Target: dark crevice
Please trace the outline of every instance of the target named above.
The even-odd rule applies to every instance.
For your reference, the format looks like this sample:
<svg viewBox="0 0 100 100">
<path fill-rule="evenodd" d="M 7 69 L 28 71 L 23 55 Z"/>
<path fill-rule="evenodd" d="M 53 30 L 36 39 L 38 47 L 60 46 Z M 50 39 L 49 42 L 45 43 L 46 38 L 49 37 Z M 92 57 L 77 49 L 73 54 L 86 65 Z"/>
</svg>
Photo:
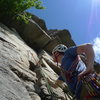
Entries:
<svg viewBox="0 0 100 100">
<path fill-rule="evenodd" d="M 31 71 L 34 71 L 36 67 L 36 65 L 34 65 L 34 63 L 30 61 L 29 62 L 30 65 L 29 68 Z"/>
</svg>

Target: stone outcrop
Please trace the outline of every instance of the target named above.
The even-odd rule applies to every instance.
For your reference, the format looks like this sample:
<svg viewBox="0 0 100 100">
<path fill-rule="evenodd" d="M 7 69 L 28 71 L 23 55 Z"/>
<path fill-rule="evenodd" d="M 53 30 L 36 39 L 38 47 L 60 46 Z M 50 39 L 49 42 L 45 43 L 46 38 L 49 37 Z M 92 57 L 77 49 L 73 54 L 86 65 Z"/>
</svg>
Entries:
<svg viewBox="0 0 100 100">
<path fill-rule="evenodd" d="M 0 94 L 0 100 L 10 100 L 8 99 L 15 100 L 52 100 L 52 98 L 54 98 L 61 100 L 65 100 L 65 94 L 67 99 L 69 99 L 69 96 L 63 92 L 62 88 L 60 88 L 60 87 L 56 89 L 48 87 L 50 88 L 48 89 L 47 83 L 48 85 L 46 78 L 48 78 L 53 81 L 57 79 L 58 77 L 59 68 L 57 68 L 55 64 L 52 60 L 52 58 L 46 51 L 42 51 L 38 54 L 25 43 L 24 41 L 13 28 L 13 30 L 8 29 L 7 27 L 2 24 L 0 24 L 0 78 L 1 76 L 0 81 L 1 84 L 0 89 L 1 93 Z M 47 55 L 48 59 L 46 59 L 46 57 Z M 51 90 L 52 92 L 49 91 Z M 51 62 L 53 63 L 50 63 Z M 52 66 L 54 67 L 51 67 Z M 54 94 L 51 94 L 52 93 Z"/>
<path fill-rule="evenodd" d="M 62 30 L 48 30 L 47 33 L 53 38 L 57 38 L 58 36 L 59 40 L 60 42 L 61 40 L 61 43 L 65 44 L 67 47 L 74 46 L 76 45 L 74 41 L 73 41 L 69 31 L 66 29 Z"/>
<path fill-rule="evenodd" d="M 72 39 L 69 31 L 65 29 L 66 30 L 48 30 L 46 27 L 46 25 L 43 19 L 41 19 L 34 15 L 32 15 L 32 19 L 28 21 L 30 22 L 27 24 L 24 23 L 20 21 L 12 20 L 13 21 L 9 24 L 11 25 L 7 25 L 11 28 L 17 29 L 16 30 L 28 45 L 33 48 L 34 48 L 38 53 L 40 49 L 43 49 L 49 52 L 50 54 L 51 52 L 51 51 L 57 44 L 61 43 L 65 44 L 69 47 L 75 45 L 74 41 Z"/>
<path fill-rule="evenodd" d="M 51 55 L 52 50 L 57 44 L 62 43 L 68 46 L 69 47 L 75 45 L 74 41 L 72 39 L 70 34 L 68 30 L 47 30 L 46 26 L 44 21 L 36 16 L 33 15 L 32 20 L 30 20 L 28 24 L 21 23 L 16 21 L 12 22 L 10 26 L 11 26 L 10 29 L 4 25 L 0 23 L 0 78 L 0 84 L 1 82 L 0 89 L 0 100 L 71 100 L 72 98 L 68 90 L 67 85 L 64 84 L 56 89 L 52 88 L 48 83 L 47 79 L 49 79 L 53 82 L 57 79 L 59 74 L 60 74 L 60 70 L 53 61 L 53 59 Z M 99 66 L 99 64 L 95 63 L 95 66 Z M 100 66 L 95 70 L 99 70 Z"/>
<path fill-rule="evenodd" d="M 33 86 L 37 79 L 36 75 L 37 74 L 29 70 L 30 65 L 29 61 L 34 62 L 34 67 L 39 60 L 39 59 L 36 53 L 29 47 L 25 44 L 25 43 L 15 31 L 15 34 L 10 30 L 6 27 L 4 25 L 0 24 L 0 77 L 1 75 L 0 82 L 1 84 L 0 89 L 1 93 L 0 94 L 0 99 L 3 100 L 10 100 L 8 99 L 15 100 L 32 100 L 30 96 L 29 97 L 29 93 L 26 88 L 26 84 L 26 83 L 29 84 Z M 37 96 L 36 94 L 35 98 L 39 98 L 38 94 Z M 31 89 L 34 90 L 34 89 L 35 88 Z M 34 92 L 33 92 L 34 94 L 36 93 Z M 38 99 L 33 99 L 36 100 Z M 26 82 L 25 84 L 25 80 Z"/>
<path fill-rule="evenodd" d="M 31 20 L 27 26 L 24 30 L 23 34 L 21 34 L 21 35 L 26 42 L 27 44 L 28 42 L 28 46 L 29 44 L 32 48 L 36 49 L 39 49 L 44 48 L 47 43 L 51 40 L 51 38 L 39 25 L 32 20 Z"/>
</svg>

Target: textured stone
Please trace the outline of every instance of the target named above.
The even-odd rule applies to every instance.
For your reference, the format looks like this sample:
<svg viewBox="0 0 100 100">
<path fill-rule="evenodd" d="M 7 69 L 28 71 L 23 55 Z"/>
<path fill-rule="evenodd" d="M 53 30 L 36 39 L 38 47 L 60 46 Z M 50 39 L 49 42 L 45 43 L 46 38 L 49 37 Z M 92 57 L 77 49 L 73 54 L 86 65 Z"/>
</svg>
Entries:
<svg viewBox="0 0 100 100">
<path fill-rule="evenodd" d="M 53 64 L 50 64 L 52 61 L 53 63 L 52 58 L 49 54 L 44 51 L 44 52 L 37 55 L 37 53 L 28 46 L 26 44 L 23 40 L 18 34 L 15 30 L 12 31 L 5 26 L 1 24 L 0 25 L 0 84 L 1 82 L 0 89 L 0 100 L 39 100 L 52 100 L 52 95 L 57 95 L 58 100 L 61 98 L 64 98 L 64 94 L 61 89 L 56 90 L 49 86 L 50 88 L 47 87 L 48 83 L 46 79 L 46 77 L 47 77 L 53 81 L 55 81 L 58 77 L 58 76 L 55 72 L 50 66 L 53 66 L 54 62 Z M 50 90 L 52 90 L 54 94 L 51 94 Z M 47 57 L 48 57 L 48 59 L 44 59 Z M 62 100 L 64 99 L 60 99 Z M 56 93 L 57 92 L 59 93 Z"/>
<path fill-rule="evenodd" d="M 72 39 L 71 35 L 69 31 L 65 29 L 63 30 L 59 30 L 55 29 L 57 30 L 48 30 L 47 32 L 52 38 L 57 37 L 58 37 L 62 44 L 64 44 L 68 47 L 76 45 L 75 44 L 75 43 Z"/>
<path fill-rule="evenodd" d="M 20 34 L 20 35 L 17 33 L 15 29 L 11 30 L 4 25 L 0 23 L 0 84 L 0 100 L 54 100 L 52 95 L 56 96 L 58 100 L 71 100 L 72 98 L 70 94 L 69 93 L 67 86 L 64 89 L 68 92 L 64 92 L 60 86 L 56 89 L 52 88 L 48 83 L 47 78 L 51 80 L 53 83 L 58 78 L 58 74 L 60 74 L 60 70 L 53 61 L 51 54 L 52 50 L 57 44 L 62 43 L 68 46 L 69 47 L 75 45 L 68 30 L 47 30 L 46 26 L 44 21 L 36 16 L 33 15 L 32 20 L 27 24 L 22 23 L 21 26 L 18 22 L 18 24 L 14 26 Z M 99 64 L 95 62 L 95 68 L 98 73 L 100 72 L 100 64 Z"/>
<path fill-rule="evenodd" d="M 0 25 L 0 84 L 1 82 L 0 89 L 0 100 L 35 100 L 31 98 L 33 97 L 32 93 L 30 95 L 28 90 L 27 90 L 26 86 L 24 82 L 27 81 L 29 81 L 35 84 L 37 80 L 36 75 L 36 73 L 35 73 L 30 70 L 29 71 L 30 65 L 29 61 L 33 62 L 35 66 L 39 60 L 39 59 L 36 53 L 28 46 L 25 43 L 17 33 L 10 30 L 5 26 L 1 24 Z M 36 98 L 40 98 L 37 94 L 35 97 Z M 34 96 L 36 93 L 33 92 Z M 34 99 L 37 100 L 39 99 Z M 35 89 L 34 90 L 35 92 Z"/>
</svg>

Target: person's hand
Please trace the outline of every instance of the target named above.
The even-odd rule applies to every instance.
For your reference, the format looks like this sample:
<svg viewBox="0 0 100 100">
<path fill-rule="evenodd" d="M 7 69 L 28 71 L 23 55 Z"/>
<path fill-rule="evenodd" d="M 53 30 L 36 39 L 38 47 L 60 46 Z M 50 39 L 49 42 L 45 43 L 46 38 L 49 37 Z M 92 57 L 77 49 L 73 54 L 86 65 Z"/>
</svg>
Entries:
<svg viewBox="0 0 100 100">
<path fill-rule="evenodd" d="M 80 73 L 78 76 L 78 81 L 79 81 L 84 77 L 83 73 Z"/>
</svg>

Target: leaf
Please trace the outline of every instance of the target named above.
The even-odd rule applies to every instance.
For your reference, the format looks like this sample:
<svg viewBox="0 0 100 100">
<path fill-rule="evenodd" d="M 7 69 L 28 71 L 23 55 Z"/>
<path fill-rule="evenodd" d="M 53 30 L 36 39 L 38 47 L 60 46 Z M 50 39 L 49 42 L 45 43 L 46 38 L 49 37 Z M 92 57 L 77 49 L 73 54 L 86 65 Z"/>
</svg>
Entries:
<svg viewBox="0 0 100 100">
<path fill-rule="evenodd" d="M 3 16 L 9 17 L 7 16 L 12 17 L 16 17 L 17 20 L 22 20 L 22 19 L 26 22 L 28 21 L 26 20 L 32 17 L 30 16 L 25 13 L 24 12 L 28 9 L 32 7 L 35 7 L 37 9 L 44 9 L 43 5 L 42 7 L 42 2 L 39 0 L 0 0 L 0 20 L 3 20 L 1 19 L 5 17 Z M 19 14 L 22 14 L 22 17 L 18 17 Z"/>
</svg>

